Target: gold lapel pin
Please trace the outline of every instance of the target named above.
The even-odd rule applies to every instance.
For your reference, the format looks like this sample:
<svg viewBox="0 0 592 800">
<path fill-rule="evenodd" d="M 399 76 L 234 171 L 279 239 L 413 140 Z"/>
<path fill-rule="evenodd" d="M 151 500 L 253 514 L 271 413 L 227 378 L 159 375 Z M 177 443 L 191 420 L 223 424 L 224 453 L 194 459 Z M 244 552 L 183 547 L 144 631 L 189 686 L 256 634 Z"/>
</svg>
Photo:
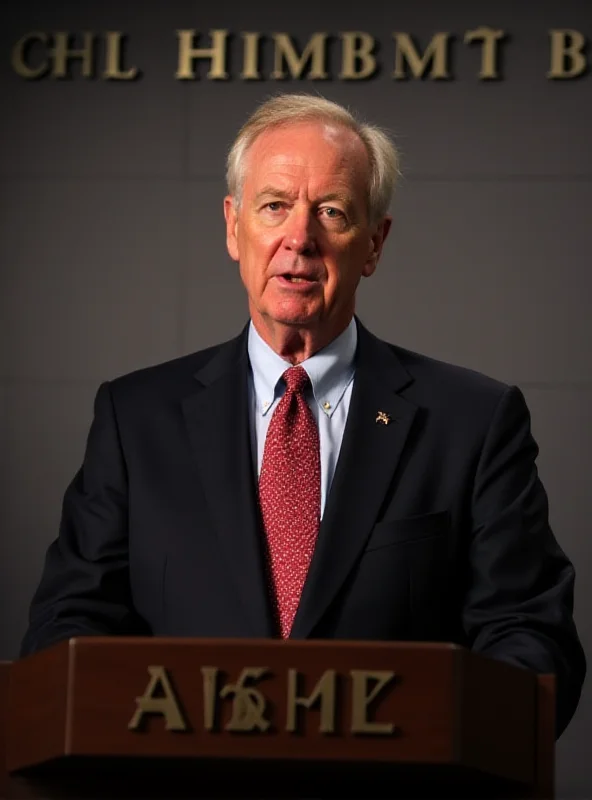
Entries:
<svg viewBox="0 0 592 800">
<path fill-rule="evenodd" d="M 382 411 L 378 411 L 375 422 L 385 425 L 389 425 L 392 421 L 391 416 L 387 413 Z"/>
</svg>

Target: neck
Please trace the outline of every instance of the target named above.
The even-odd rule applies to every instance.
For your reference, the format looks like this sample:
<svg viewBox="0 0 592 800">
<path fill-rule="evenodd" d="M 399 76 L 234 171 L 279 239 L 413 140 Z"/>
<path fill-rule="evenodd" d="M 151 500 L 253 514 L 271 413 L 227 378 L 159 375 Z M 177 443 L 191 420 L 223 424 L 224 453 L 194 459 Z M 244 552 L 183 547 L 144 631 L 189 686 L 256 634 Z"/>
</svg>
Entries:
<svg viewBox="0 0 592 800">
<path fill-rule="evenodd" d="M 275 323 L 271 325 L 266 324 L 259 318 L 252 317 L 252 321 L 257 332 L 261 337 L 279 356 L 293 365 L 301 363 L 329 344 L 341 334 L 349 325 L 351 318 L 347 320 L 338 328 L 333 328 L 329 331 L 312 330 L 307 328 L 299 328 L 295 326 L 279 325 Z"/>
</svg>

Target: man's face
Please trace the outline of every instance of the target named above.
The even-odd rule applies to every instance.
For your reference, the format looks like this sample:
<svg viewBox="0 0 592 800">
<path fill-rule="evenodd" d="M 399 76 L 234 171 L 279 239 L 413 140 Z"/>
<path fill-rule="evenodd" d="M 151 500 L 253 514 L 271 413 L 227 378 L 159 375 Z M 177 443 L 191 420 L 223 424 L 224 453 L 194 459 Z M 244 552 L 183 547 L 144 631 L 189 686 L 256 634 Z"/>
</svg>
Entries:
<svg viewBox="0 0 592 800">
<path fill-rule="evenodd" d="M 257 138 L 246 155 L 246 169 L 240 208 L 236 211 L 231 197 L 225 198 L 228 252 L 240 265 L 240 274 L 248 294 L 251 317 L 259 331 L 287 326 L 309 331 L 328 342 L 345 328 L 353 314 L 356 289 L 360 278 L 373 274 L 390 222 L 388 218 L 371 227 L 367 210 L 369 163 L 364 145 L 352 131 L 319 123 L 300 123 L 271 129 Z"/>
</svg>

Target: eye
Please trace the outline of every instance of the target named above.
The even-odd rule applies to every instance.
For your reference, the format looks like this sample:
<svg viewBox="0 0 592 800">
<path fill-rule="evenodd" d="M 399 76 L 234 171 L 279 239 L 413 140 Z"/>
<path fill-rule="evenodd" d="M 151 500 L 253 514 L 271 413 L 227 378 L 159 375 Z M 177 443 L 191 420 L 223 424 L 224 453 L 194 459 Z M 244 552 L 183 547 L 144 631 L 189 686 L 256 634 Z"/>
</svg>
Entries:
<svg viewBox="0 0 592 800">
<path fill-rule="evenodd" d="M 324 218 L 327 219 L 341 221 L 345 220 L 345 215 L 341 209 L 334 206 L 323 206 L 319 211 Z"/>
<path fill-rule="evenodd" d="M 334 230 L 345 230 L 349 225 L 349 223 L 345 212 L 337 207 L 329 206 L 324 206 L 319 209 L 319 215 L 321 223 L 327 226 Z"/>
<path fill-rule="evenodd" d="M 273 212 L 278 211 L 282 208 L 282 203 L 279 201 L 271 201 L 267 203 L 266 202 L 265 208 L 270 211 Z"/>
</svg>

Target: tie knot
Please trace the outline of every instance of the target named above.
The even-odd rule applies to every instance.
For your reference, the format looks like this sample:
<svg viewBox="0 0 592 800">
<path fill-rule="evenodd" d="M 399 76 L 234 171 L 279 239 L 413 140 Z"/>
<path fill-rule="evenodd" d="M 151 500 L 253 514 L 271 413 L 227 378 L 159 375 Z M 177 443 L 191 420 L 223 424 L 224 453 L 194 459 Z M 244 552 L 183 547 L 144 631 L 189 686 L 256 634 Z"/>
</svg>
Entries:
<svg viewBox="0 0 592 800">
<path fill-rule="evenodd" d="M 301 392 L 309 385 L 310 381 L 309 377 L 305 369 L 301 366 L 296 366 L 290 368 L 283 373 L 282 377 L 286 384 L 288 391 L 295 392 Z"/>
</svg>

